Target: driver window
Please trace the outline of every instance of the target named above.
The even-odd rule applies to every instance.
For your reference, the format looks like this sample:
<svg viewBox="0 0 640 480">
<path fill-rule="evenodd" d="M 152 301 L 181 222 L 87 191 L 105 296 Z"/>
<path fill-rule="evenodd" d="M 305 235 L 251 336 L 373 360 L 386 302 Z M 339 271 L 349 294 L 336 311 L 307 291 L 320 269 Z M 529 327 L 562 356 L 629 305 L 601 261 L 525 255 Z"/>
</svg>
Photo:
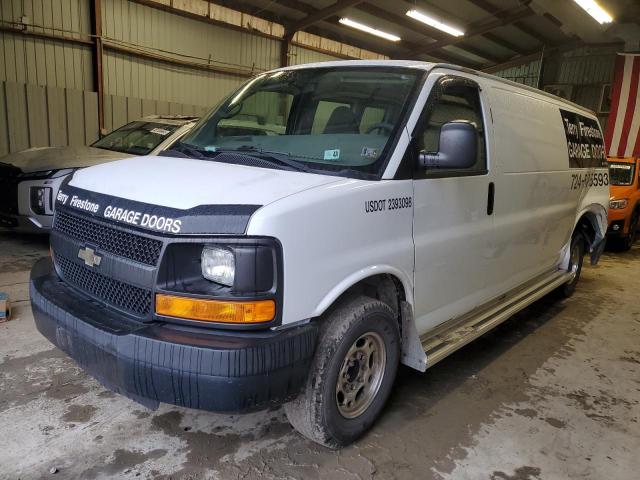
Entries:
<svg viewBox="0 0 640 480">
<path fill-rule="evenodd" d="M 471 171 L 473 172 L 486 171 L 487 167 L 483 116 L 478 87 L 464 84 L 451 84 L 443 87 L 441 97 L 434 103 L 426 105 L 430 110 L 426 112 L 426 119 L 422 134 L 418 136 L 419 150 L 425 152 L 438 152 L 439 146 L 440 129 L 445 123 L 457 120 L 462 120 L 470 122 L 475 125 L 478 133 L 478 152 L 476 162 L 470 169 L 461 170 L 465 172 Z"/>
</svg>

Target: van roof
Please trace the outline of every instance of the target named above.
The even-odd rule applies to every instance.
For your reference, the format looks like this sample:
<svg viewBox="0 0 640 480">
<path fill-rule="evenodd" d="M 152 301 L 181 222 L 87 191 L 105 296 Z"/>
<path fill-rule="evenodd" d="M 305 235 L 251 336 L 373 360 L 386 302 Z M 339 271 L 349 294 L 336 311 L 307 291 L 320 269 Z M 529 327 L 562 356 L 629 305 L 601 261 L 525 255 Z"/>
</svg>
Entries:
<svg viewBox="0 0 640 480">
<path fill-rule="evenodd" d="M 473 69 L 452 64 L 405 60 L 347 60 L 345 61 L 334 61 L 303 64 L 281 68 L 272 71 L 287 70 L 293 70 L 307 68 L 326 68 L 350 66 L 356 67 L 361 66 L 397 67 L 418 69 L 428 71 L 438 68 L 444 68 L 472 74 L 521 89 L 526 90 L 541 96 L 549 98 L 587 113 L 591 115 L 596 116 L 594 111 L 563 98 L 533 87 L 515 82 L 504 78 Z"/>
</svg>

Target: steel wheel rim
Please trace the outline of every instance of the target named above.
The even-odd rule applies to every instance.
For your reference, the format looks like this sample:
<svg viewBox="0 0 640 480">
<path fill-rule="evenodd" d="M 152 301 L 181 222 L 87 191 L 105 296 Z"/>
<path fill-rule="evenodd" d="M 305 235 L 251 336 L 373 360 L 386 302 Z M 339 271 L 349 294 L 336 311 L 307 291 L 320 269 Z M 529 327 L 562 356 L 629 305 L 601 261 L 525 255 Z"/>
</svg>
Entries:
<svg viewBox="0 0 640 480">
<path fill-rule="evenodd" d="M 344 358 L 337 378 L 335 400 L 338 411 L 344 417 L 350 419 L 355 418 L 363 414 L 375 399 L 383 380 L 386 363 L 386 346 L 381 336 L 375 332 L 368 332 L 363 334 L 354 341 Z"/>
<path fill-rule="evenodd" d="M 575 248 L 572 248 L 570 254 L 570 272 L 572 280 L 576 278 L 579 266 L 580 249 L 576 244 Z"/>
</svg>

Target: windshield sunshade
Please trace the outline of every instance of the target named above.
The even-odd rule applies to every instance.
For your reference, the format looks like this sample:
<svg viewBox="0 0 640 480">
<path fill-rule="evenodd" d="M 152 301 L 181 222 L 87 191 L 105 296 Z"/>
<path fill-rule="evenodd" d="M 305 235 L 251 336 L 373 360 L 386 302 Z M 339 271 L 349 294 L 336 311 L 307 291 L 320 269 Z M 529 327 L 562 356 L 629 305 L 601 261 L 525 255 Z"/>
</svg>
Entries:
<svg viewBox="0 0 640 480">
<path fill-rule="evenodd" d="M 170 136 L 179 126 L 161 123 L 139 121 L 135 121 L 127 124 L 107 135 L 93 144 L 93 147 L 135 155 L 147 155 Z"/>
</svg>

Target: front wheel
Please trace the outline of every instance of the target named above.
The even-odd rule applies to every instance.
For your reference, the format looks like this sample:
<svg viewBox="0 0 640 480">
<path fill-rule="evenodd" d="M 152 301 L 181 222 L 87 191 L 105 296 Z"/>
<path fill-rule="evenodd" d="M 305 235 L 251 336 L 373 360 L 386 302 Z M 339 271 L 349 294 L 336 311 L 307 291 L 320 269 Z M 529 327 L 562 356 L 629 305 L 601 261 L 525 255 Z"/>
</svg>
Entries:
<svg viewBox="0 0 640 480">
<path fill-rule="evenodd" d="M 392 309 L 383 302 L 364 296 L 352 296 L 340 302 L 322 322 L 320 337 L 307 381 L 300 395 L 284 407 L 289 421 L 295 429 L 314 442 L 333 448 L 349 444 L 369 429 L 380 413 L 392 389 L 400 359 L 400 342 L 398 324 Z"/>
<path fill-rule="evenodd" d="M 621 250 L 626 251 L 630 250 L 634 243 L 637 237 L 638 222 L 639 222 L 640 213 L 637 209 L 632 215 L 629 226 L 629 231 L 628 235 L 621 240 Z"/>
<path fill-rule="evenodd" d="M 572 238 L 570 249 L 570 257 L 568 270 L 571 275 L 571 279 L 562 286 L 557 289 L 560 295 L 567 298 L 573 295 L 580 277 L 585 253 L 585 240 L 583 234 L 580 232 L 575 232 Z"/>
</svg>

